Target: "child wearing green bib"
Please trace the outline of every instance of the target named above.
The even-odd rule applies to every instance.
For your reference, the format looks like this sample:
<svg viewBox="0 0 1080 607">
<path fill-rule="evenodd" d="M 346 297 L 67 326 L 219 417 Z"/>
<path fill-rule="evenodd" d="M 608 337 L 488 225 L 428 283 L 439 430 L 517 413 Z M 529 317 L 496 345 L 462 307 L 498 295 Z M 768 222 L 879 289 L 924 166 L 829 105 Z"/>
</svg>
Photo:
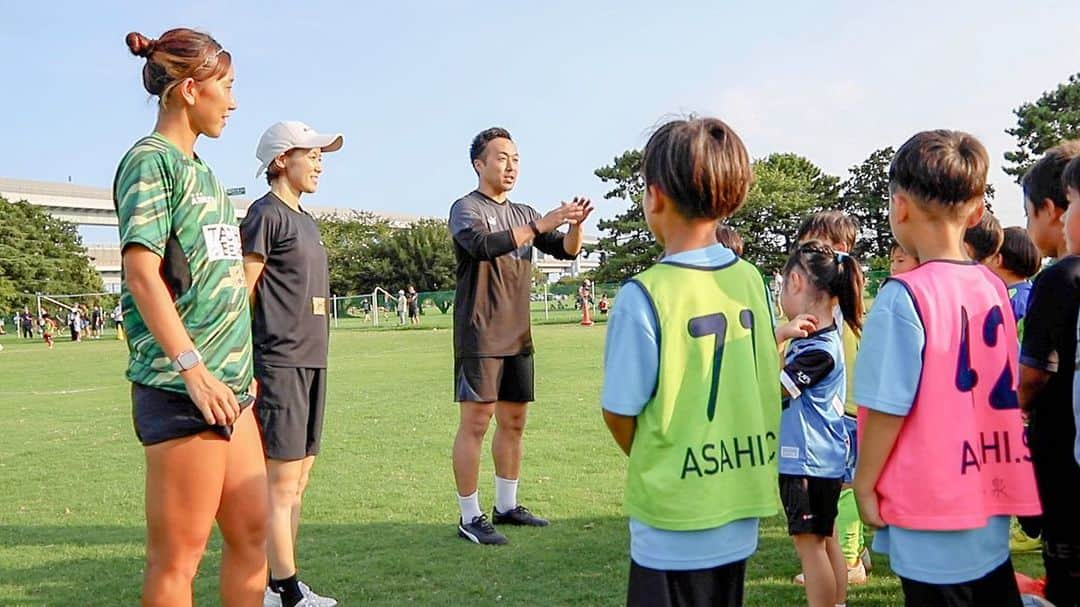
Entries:
<svg viewBox="0 0 1080 607">
<path fill-rule="evenodd" d="M 739 137 L 723 121 L 708 118 L 673 121 L 659 128 L 644 148 L 642 170 L 647 189 L 642 206 L 650 229 L 665 250 L 664 258 L 621 288 L 608 325 L 602 402 L 604 419 L 617 444 L 630 456 L 624 506 L 629 516 L 631 562 L 626 604 L 635 606 L 742 605 L 746 560 L 756 551 L 759 519 L 777 513 L 777 439 L 780 413 L 779 362 L 766 283 L 756 268 L 716 241 L 716 222 L 734 213 L 743 203 L 752 178 L 749 157 Z"/>
</svg>

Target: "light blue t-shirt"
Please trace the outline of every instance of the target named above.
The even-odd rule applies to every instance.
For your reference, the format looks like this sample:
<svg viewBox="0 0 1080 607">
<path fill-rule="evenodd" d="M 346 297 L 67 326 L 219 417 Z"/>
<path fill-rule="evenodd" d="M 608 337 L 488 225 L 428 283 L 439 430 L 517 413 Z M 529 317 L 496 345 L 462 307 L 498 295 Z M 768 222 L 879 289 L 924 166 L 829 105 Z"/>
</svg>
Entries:
<svg viewBox="0 0 1080 607">
<path fill-rule="evenodd" d="M 888 281 L 881 289 L 866 321 L 855 371 L 855 399 L 859 406 L 892 415 L 906 416 L 913 405 L 921 376 L 923 348 L 925 344 L 924 328 L 908 290 L 900 282 Z M 955 584 L 980 579 L 1009 559 L 1009 516 L 994 516 L 984 528 L 961 531 L 921 531 L 889 526 L 876 531 L 872 547 L 875 551 L 888 554 L 893 571 L 904 578 L 931 584 Z"/>
<path fill-rule="evenodd" d="M 621 288 L 614 303 L 607 326 L 602 397 L 602 408 L 615 414 L 635 417 L 640 415 L 652 396 L 658 380 L 659 363 L 658 322 L 648 297 L 637 283 L 629 282 Z M 713 529 L 694 531 L 673 531 L 656 528 L 630 517 L 631 558 L 641 566 L 659 570 L 688 570 L 712 568 L 748 559 L 757 549 L 759 522 L 757 518 L 741 519 Z M 720 244 L 709 247 L 675 254 L 661 261 L 705 267 L 713 267 L 730 263 L 734 258 L 733 252 Z"/>
<path fill-rule="evenodd" d="M 836 324 L 803 338 L 791 340 L 785 356 L 785 367 L 781 372 L 780 381 L 785 391 L 780 424 L 779 443 L 779 470 L 780 474 L 830 479 L 843 479 L 847 462 L 848 444 L 844 415 L 846 380 L 842 340 Z"/>
</svg>

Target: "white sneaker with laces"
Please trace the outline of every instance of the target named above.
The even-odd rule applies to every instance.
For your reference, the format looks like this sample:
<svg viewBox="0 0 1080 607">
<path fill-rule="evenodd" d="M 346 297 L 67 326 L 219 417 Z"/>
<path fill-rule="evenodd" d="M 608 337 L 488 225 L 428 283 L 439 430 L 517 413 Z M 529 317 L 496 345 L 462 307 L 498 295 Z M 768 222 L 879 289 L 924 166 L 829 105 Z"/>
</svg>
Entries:
<svg viewBox="0 0 1080 607">
<path fill-rule="evenodd" d="M 268 586 L 264 593 L 264 598 L 263 607 L 282 607 L 282 601 L 279 594 L 273 591 Z"/>
<path fill-rule="evenodd" d="M 321 596 L 314 592 L 308 585 L 301 581 L 298 584 L 304 596 L 306 601 L 310 602 L 310 607 L 337 607 L 338 602 L 335 598 Z"/>
</svg>

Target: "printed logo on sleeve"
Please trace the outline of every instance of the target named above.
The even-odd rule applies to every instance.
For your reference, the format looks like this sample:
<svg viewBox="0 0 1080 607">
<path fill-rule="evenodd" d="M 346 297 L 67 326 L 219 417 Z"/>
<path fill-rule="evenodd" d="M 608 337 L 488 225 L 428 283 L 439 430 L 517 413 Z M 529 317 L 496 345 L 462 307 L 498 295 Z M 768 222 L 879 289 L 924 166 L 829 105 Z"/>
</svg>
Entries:
<svg viewBox="0 0 1080 607">
<path fill-rule="evenodd" d="M 191 203 L 194 205 L 204 205 L 211 204 L 216 202 L 216 197 L 209 195 L 196 195 L 191 198 Z"/>
<path fill-rule="evenodd" d="M 239 226 L 225 224 L 212 224 L 203 226 L 202 231 L 209 261 L 232 260 L 242 260 L 242 251 Z"/>
<path fill-rule="evenodd" d="M 800 450 L 798 447 L 788 446 L 781 446 L 780 453 L 780 457 L 784 459 L 798 459 L 800 455 Z"/>
</svg>

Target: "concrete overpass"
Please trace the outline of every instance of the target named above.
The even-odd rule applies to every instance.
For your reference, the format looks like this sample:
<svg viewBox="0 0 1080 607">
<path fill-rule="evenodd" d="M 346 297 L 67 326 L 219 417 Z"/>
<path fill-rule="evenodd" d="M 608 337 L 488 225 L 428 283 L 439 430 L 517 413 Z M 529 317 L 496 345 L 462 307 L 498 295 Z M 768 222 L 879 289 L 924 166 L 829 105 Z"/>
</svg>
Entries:
<svg viewBox="0 0 1080 607">
<path fill-rule="evenodd" d="M 111 190 L 63 183 L 0 178 L 0 197 L 13 201 L 25 200 L 35 205 L 43 207 L 53 216 L 77 225 L 90 226 L 118 226 L 118 220 L 114 209 Z M 118 293 L 120 285 L 120 251 L 118 245 L 92 245 L 87 247 L 87 253 L 95 267 L 102 276 L 106 290 Z M 534 262 L 543 273 L 556 276 L 569 274 L 575 276 L 595 268 L 600 263 L 597 255 L 572 261 L 557 260 L 535 251 Z M 387 221 L 392 227 L 403 228 L 424 218 L 420 215 L 379 211 L 371 211 L 374 215 Z M 353 218 L 360 211 L 356 209 L 339 207 L 308 207 L 309 212 L 318 217 Z M 232 201 L 239 220 L 244 217 L 253 199 L 233 197 Z M 586 244 L 595 244 L 599 239 L 594 236 L 585 236 Z"/>
</svg>

